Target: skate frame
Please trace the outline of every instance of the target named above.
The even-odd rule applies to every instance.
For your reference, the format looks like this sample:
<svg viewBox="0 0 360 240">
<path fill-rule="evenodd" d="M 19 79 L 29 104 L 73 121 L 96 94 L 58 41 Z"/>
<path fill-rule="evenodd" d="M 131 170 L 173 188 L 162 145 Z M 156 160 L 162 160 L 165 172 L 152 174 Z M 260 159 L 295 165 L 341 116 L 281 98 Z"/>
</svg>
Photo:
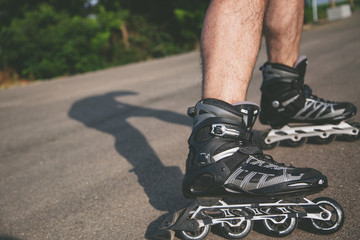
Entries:
<svg viewBox="0 0 360 240">
<path fill-rule="evenodd" d="M 317 136 L 323 139 L 327 138 L 331 135 L 337 134 L 356 135 L 359 133 L 359 129 L 343 121 L 338 124 L 313 125 L 301 126 L 292 126 L 286 125 L 279 129 L 272 129 L 264 140 L 266 144 L 269 144 L 283 140 L 290 139 L 295 142 L 299 141 L 303 138 L 308 137 L 315 137 Z"/>
<path fill-rule="evenodd" d="M 288 218 L 307 218 L 317 220 L 326 221 L 330 220 L 332 213 L 326 209 L 320 206 L 305 198 L 302 199 L 306 202 L 301 203 L 297 203 L 289 202 L 282 200 L 272 203 L 233 204 L 228 204 L 221 200 L 216 205 L 212 206 L 203 206 L 199 205 L 195 211 L 191 211 L 190 214 L 191 215 L 190 219 L 193 219 L 197 221 L 200 227 L 207 225 L 213 225 L 222 223 L 226 222 L 229 226 L 234 227 L 239 227 L 244 221 L 251 220 L 253 221 L 269 219 L 276 224 L 281 224 L 285 222 Z M 213 211 L 216 210 L 220 210 L 224 214 L 225 218 L 215 218 L 197 219 L 198 215 L 202 216 L 201 212 L 206 211 Z M 291 210 L 287 207 L 299 207 L 304 208 L 308 207 L 320 209 L 322 210 L 317 213 L 299 212 Z M 282 213 L 276 214 L 270 214 L 260 208 L 268 208 L 266 209 L 275 208 L 282 211 Z M 231 212 L 236 211 L 241 214 L 245 209 L 250 210 L 253 214 L 248 214 L 248 216 L 237 216 Z"/>
</svg>

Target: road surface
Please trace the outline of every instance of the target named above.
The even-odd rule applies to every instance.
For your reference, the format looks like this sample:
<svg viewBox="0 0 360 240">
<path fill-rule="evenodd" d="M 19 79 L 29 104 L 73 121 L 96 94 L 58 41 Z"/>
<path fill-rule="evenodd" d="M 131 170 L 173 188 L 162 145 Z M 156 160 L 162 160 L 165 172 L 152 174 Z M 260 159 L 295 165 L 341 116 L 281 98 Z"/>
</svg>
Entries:
<svg viewBox="0 0 360 240">
<path fill-rule="evenodd" d="M 188 201 L 181 195 L 181 184 L 187 152 L 187 139 L 191 130 L 191 121 L 186 115 L 187 107 L 194 105 L 199 100 L 201 78 L 199 52 L 195 52 L 83 74 L 0 91 L 0 239 L 14 240 L 71 239 L 129 239 L 149 239 L 162 215 L 186 205 Z M 317 96 L 339 101 L 351 101 L 360 109 L 360 15 L 358 11 L 349 19 L 317 26 L 305 31 L 302 40 L 301 52 L 307 54 L 309 62 L 306 80 Z M 337 199 L 342 205 L 346 214 L 346 221 L 340 232 L 330 236 L 319 236 L 300 226 L 288 239 L 358 239 L 360 235 L 360 173 L 360 142 L 345 142 L 340 139 L 328 145 L 307 144 L 299 148 L 279 147 L 268 152 L 278 161 L 299 166 L 308 166 L 318 169 L 328 176 L 330 186 L 317 196 L 327 196 Z M 257 69 L 266 59 L 264 43 L 261 49 L 248 93 L 248 101 L 260 102 L 261 73 Z M 260 228 L 255 228 L 246 239 L 273 239 L 263 233 Z M 224 239 L 215 232 L 210 234 L 208 239 Z M 268 127 L 257 123 L 254 129 L 258 132 Z M 354 119 L 359 121 L 359 115 Z"/>
</svg>

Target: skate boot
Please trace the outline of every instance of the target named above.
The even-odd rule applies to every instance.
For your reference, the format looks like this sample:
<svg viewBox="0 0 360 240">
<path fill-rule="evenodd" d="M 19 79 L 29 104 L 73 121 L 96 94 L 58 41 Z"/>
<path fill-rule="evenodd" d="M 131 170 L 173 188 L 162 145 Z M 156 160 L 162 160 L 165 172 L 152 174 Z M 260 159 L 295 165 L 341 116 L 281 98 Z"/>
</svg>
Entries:
<svg viewBox="0 0 360 240">
<path fill-rule="evenodd" d="M 188 198 L 195 198 L 205 196 L 222 196 L 231 194 L 271 196 L 322 190 L 326 185 L 326 177 L 314 169 L 287 167 L 274 161 L 269 156 L 263 155 L 258 145 L 253 142 L 253 136 L 251 130 L 259 111 L 258 105 L 248 103 L 233 106 L 222 101 L 213 99 L 205 99 L 197 103 L 194 108 L 190 108 L 188 114 L 193 117 L 193 130 L 189 139 L 189 153 L 186 165 L 186 171 L 183 183 L 183 194 Z"/>
<path fill-rule="evenodd" d="M 306 143 L 307 138 L 311 137 L 314 142 L 321 144 L 327 144 L 333 141 L 337 135 L 343 135 L 344 139 L 351 141 L 359 139 L 359 123 L 346 123 L 344 120 L 348 119 L 356 114 L 356 108 L 353 104 L 346 102 L 335 102 L 326 100 L 313 95 L 310 87 L 304 83 L 304 77 L 307 65 L 307 60 L 304 56 L 299 58 L 298 62 L 293 68 L 280 64 L 265 63 L 261 68 L 263 76 L 261 103 L 260 121 L 262 124 L 271 125 L 272 129 L 265 132 L 260 136 L 260 144 L 263 149 L 270 149 L 276 147 L 279 141 L 285 141 L 287 145 L 294 147 L 299 146 Z M 291 127 L 288 123 L 293 123 Z"/>
<path fill-rule="evenodd" d="M 341 227 L 343 220 L 343 212 L 339 204 L 334 200 L 326 198 L 324 204 L 330 205 L 329 209 L 302 197 L 322 190 L 327 187 L 327 178 L 317 170 L 309 168 L 296 168 L 275 162 L 269 155 L 264 155 L 261 149 L 253 140 L 252 128 L 260 108 L 256 104 L 245 103 L 234 106 L 219 100 L 211 99 L 204 99 L 188 110 L 188 114 L 193 118 L 193 129 L 189 139 L 189 153 L 186 164 L 186 171 L 183 183 L 183 195 L 188 198 L 196 198 L 195 202 L 188 207 L 168 216 L 162 223 L 162 230 L 168 230 L 169 234 L 161 236 L 173 236 L 170 232 L 177 231 L 183 239 L 204 239 L 212 226 L 217 224 L 226 238 L 240 238 L 246 236 L 250 231 L 255 220 L 262 220 L 265 227 L 272 235 L 283 236 L 291 233 L 296 227 L 298 218 L 309 218 L 317 220 L 322 232 L 336 231 Z M 251 199 L 246 203 L 229 203 L 247 198 Z M 335 218 L 335 222 L 327 223 Z M 336 215 L 332 212 L 336 208 Z M 303 208 L 302 212 L 297 208 Z"/>
</svg>

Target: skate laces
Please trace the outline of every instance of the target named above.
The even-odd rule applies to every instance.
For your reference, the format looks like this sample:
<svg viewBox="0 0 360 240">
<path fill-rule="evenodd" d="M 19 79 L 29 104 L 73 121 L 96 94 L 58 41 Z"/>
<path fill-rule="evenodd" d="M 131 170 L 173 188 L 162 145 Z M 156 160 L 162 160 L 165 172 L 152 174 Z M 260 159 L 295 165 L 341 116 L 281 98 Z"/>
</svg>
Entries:
<svg viewBox="0 0 360 240">
<path fill-rule="evenodd" d="M 285 167 L 287 166 L 283 163 L 279 163 L 275 161 L 271 155 L 262 153 L 258 153 L 260 154 L 256 154 L 255 157 L 259 158 L 259 159 L 264 161 L 265 162 L 275 165 L 283 167 Z M 290 167 L 292 167 L 291 165 Z"/>
<path fill-rule="evenodd" d="M 302 90 L 305 96 L 305 97 L 309 97 L 311 99 L 316 100 L 316 101 L 325 103 L 334 104 L 334 101 L 326 100 L 317 96 L 312 94 L 312 89 L 307 85 L 305 83 Z"/>
</svg>

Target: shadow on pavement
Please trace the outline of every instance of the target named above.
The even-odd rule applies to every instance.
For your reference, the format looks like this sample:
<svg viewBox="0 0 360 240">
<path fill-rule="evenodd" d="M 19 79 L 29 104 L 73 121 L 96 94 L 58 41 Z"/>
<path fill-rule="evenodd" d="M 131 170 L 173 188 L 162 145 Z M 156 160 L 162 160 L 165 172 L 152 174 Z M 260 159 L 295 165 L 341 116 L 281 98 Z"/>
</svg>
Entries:
<svg viewBox="0 0 360 240">
<path fill-rule="evenodd" d="M 130 95 L 137 95 L 137 93 L 129 91 L 115 91 L 103 95 L 93 96 L 79 100 L 73 104 L 68 114 L 72 118 L 82 123 L 86 126 L 109 134 L 113 136 L 115 140 L 114 146 L 118 153 L 126 159 L 134 167 L 131 171 L 137 175 L 138 182 L 143 188 L 149 199 L 150 204 L 156 209 L 162 211 L 173 211 L 185 205 L 186 201 L 178 201 L 183 198 L 181 191 L 181 184 L 183 176 L 179 167 L 168 167 L 163 164 L 142 133 L 133 125 L 129 123 L 128 119 L 135 117 L 153 117 L 166 122 L 187 126 L 191 127 L 191 119 L 186 116 L 170 111 L 151 109 L 125 103 L 117 100 L 123 96 Z M 160 218 L 149 225 L 146 237 L 148 237 L 159 222 Z"/>
</svg>

